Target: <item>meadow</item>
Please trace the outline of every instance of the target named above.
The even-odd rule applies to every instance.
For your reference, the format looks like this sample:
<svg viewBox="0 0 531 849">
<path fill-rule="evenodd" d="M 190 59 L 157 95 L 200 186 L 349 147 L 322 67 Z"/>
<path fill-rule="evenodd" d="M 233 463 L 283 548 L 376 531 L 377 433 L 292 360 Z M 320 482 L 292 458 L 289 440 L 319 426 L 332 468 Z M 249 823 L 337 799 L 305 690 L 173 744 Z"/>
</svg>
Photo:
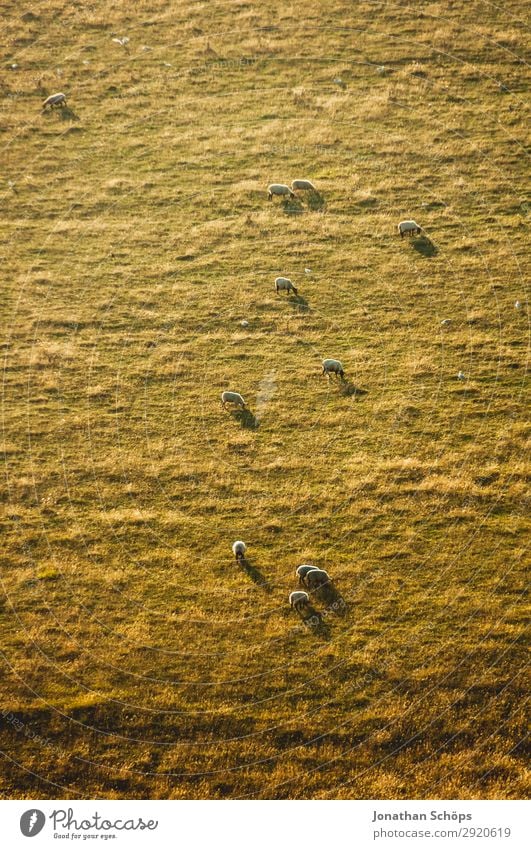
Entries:
<svg viewBox="0 0 531 849">
<path fill-rule="evenodd" d="M 529 328 L 528 298 L 529 124 L 528 27 L 521 2 L 296 0 L 75 3 L 47 0 L 32 5 L 3 0 L 0 142 L 2 154 L 2 501 L 0 569 L 0 793 L 3 798 L 448 798 L 517 798 L 526 795 L 526 552 L 529 430 L 525 407 Z M 330 611 L 321 629 L 307 628 L 287 604 L 296 566 L 308 561 L 329 571 L 349 606 L 345 615 Z M 267 200 L 268 183 L 312 179 L 319 192 L 290 201 Z M 222 411 L 219 399 L 224 388 L 242 392 L 253 416 Z M 346 367 L 346 387 L 321 375 L 322 358 L 338 357 Z M 237 568 L 230 547 L 235 538 L 247 541 L 250 568 Z M 425 235 L 399 239 L 397 222 L 416 218 Z M 275 276 L 290 276 L 300 295 L 276 295 Z M 43 98 L 62 90 L 68 108 L 42 111 Z"/>
</svg>

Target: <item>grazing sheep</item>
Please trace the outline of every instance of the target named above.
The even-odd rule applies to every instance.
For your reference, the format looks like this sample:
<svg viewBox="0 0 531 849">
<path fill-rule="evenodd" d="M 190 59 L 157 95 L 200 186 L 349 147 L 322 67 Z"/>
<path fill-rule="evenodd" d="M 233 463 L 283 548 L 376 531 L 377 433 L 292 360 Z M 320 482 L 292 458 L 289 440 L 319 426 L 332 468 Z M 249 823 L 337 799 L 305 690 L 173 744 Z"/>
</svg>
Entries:
<svg viewBox="0 0 531 849">
<path fill-rule="evenodd" d="M 306 574 L 310 571 L 315 569 L 316 567 L 306 564 L 298 566 L 295 573 L 300 585 L 305 585 L 305 580 Z"/>
<path fill-rule="evenodd" d="M 243 409 L 246 407 L 246 403 L 240 393 L 229 391 L 223 391 L 221 397 L 221 404 L 225 410 L 227 403 L 232 403 Z"/>
<path fill-rule="evenodd" d="M 307 592 L 301 591 L 293 591 L 289 597 L 289 601 L 291 608 L 295 610 L 300 614 L 306 611 L 309 607 L 309 596 Z"/>
<path fill-rule="evenodd" d="M 398 231 L 401 237 L 407 234 L 411 235 L 415 234 L 420 235 L 423 229 L 413 220 L 406 220 L 398 223 Z"/>
<path fill-rule="evenodd" d="M 296 295 L 298 294 L 298 290 L 292 283 L 290 279 L 283 277 L 277 277 L 275 280 L 275 287 L 277 294 L 281 291 L 292 292 Z"/>
<path fill-rule="evenodd" d="M 344 380 L 344 372 L 342 364 L 339 360 L 333 359 L 325 359 L 322 364 L 323 368 L 322 375 L 326 374 L 330 378 L 330 374 L 334 374 Z"/>
<path fill-rule="evenodd" d="M 308 180 L 302 179 L 292 180 L 291 186 L 292 190 L 307 190 L 311 191 L 316 192 L 316 187 Z"/>
<path fill-rule="evenodd" d="M 330 583 L 330 577 L 326 571 L 314 567 L 307 572 L 304 578 L 304 585 L 311 590 L 316 590 L 321 588 Z"/>
<path fill-rule="evenodd" d="M 268 188 L 268 198 L 271 202 L 273 195 L 282 196 L 287 196 L 291 198 L 295 198 L 295 194 L 287 185 L 281 184 L 271 184 Z"/>
<path fill-rule="evenodd" d="M 67 104 L 66 99 L 66 95 L 63 93 L 57 93 L 51 95 L 44 100 L 42 107 L 44 111 L 48 107 L 52 108 L 56 106 L 65 107 Z"/>
<path fill-rule="evenodd" d="M 234 542 L 232 546 L 232 550 L 235 556 L 236 561 L 239 563 L 243 562 L 247 546 L 243 541 L 239 540 Z"/>
</svg>

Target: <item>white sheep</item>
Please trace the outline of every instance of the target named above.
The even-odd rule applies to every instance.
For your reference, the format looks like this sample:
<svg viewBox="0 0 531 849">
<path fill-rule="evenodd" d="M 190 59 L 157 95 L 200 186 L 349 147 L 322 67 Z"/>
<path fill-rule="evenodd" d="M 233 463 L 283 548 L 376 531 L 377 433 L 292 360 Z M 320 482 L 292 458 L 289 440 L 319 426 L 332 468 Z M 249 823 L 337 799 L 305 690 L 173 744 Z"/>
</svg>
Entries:
<svg viewBox="0 0 531 849">
<path fill-rule="evenodd" d="M 57 93 L 51 95 L 44 100 L 42 107 L 44 111 L 48 107 L 52 108 L 58 106 L 65 107 L 67 104 L 66 99 L 66 95 L 63 93 Z"/>
<path fill-rule="evenodd" d="M 282 184 L 272 184 L 268 186 L 268 199 L 272 201 L 273 195 L 282 196 L 288 196 L 293 199 L 295 196 L 294 192 L 290 188 L 289 186 Z"/>
<path fill-rule="evenodd" d="M 311 590 L 316 590 L 330 584 L 330 577 L 326 571 L 315 567 L 307 572 L 304 578 L 304 585 Z"/>
<path fill-rule="evenodd" d="M 413 220 L 406 220 L 398 223 L 398 231 L 401 237 L 407 234 L 411 235 L 415 234 L 420 235 L 423 229 Z"/>
<path fill-rule="evenodd" d="M 330 377 L 330 374 L 334 374 L 344 380 L 344 372 L 342 364 L 339 360 L 333 359 L 325 359 L 322 364 L 323 368 L 322 374 Z"/>
<path fill-rule="evenodd" d="M 228 391 L 223 391 L 221 397 L 221 404 L 225 410 L 227 403 L 232 403 L 243 409 L 247 406 L 241 394 L 236 392 Z"/>
<path fill-rule="evenodd" d="M 298 190 L 306 190 L 316 192 L 316 188 L 309 180 L 301 179 L 292 180 L 291 187 L 293 191 Z"/>
<path fill-rule="evenodd" d="M 246 544 L 243 541 L 239 540 L 234 542 L 232 546 L 232 550 L 235 556 L 236 562 L 240 563 L 244 560 L 244 556 L 247 548 Z"/>
<path fill-rule="evenodd" d="M 301 591 L 293 591 L 289 597 L 289 601 L 291 608 L 295 610 L 299 613 L 303 613 L 309 606 L 309 596 L 307 592 Z"/>
<path fill-rule="evenodd" d="M 297 578 L 300 585 L 305 585 L 305 578 L 307 573 L 312 570 L 316 568 L 312 565 L 307 564 L 303 564 L 298 566 L 295 573 Z"/>
<path fill-rule="evenodd" d="M 278 294 L 280 291 L 293 292 L 296 296 L 298 293 L 297 287 L 295 287 L 290 279 L 280 276 L 275 279 L 275 289 Z"/>
</svg>

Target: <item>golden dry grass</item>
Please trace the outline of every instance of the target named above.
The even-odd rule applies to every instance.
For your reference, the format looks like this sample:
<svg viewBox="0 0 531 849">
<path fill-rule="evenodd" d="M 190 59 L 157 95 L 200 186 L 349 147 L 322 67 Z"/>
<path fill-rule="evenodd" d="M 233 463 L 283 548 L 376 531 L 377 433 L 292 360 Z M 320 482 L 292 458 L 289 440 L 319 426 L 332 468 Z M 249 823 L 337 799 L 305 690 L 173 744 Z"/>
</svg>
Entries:
<svg viewBox="0 0 531 849">
<path fill-rule="evenodd" d="M 0 609 L 2 684 L 0 793 L 10 797 L 303 798 L 510 798 L 525 795 L 525 629 L 526 429 L 524 398 L 529 332 L 526 290 L 528 76 L 526 30 L 520 2 L 418 2 L 412 7 L 390 2 L 160 2 L 71 4 L 45 0 L 31 11 L 4 1 L 2 89 L 3 349 L 3 450 L 5 474 Z M 329 616 L 320 633 L 305 629 L 287 607 L 295 566 L 309 559 L 331 572 L 349 605 L 348 616 Z M 297 177 L 311 178 L 321 193 L 295 203 L 267 202 L 266 185 Z M 223 388 L 240 390 L 259 419 L 257 428 L 219 409 Z M 319 375 L 324 355 L 342 359 L 350 383 L 367 393 L 342 392 Z M 395 224 L 410 216 L 422 223 L 428 238 L 399 240 Z M 247 573 L 233 566 L 230 544 L 245 538 L 253 568 Z M 40 113 L 43 98 L 61 89 L 68 94 L 69 110 Z M 275 296 L 276 275 L 292 276 L 301 299 Z M 111 39 L 129 36 L 125 49 Z"/>
</svg>

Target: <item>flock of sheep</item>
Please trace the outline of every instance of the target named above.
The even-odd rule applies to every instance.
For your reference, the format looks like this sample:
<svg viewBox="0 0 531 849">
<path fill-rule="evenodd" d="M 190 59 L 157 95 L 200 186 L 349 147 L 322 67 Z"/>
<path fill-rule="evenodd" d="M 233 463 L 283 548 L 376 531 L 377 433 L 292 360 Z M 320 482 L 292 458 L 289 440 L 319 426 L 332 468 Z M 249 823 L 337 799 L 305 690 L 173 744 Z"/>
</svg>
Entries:
<svg viewBox="0 0 531 849">
<path fill-rule="evenodd" d="M 302 564 L 295 570 L 299 584 L 314 594 L 316 599 L 333 606 L 340 600 L 343 607 L 345 602 L 337 592 L 327 572 L 308 564 Z M 277 183 L 268 185 L 268 200 L 272 200 L 274 196 L 296 198 L 295 191 L 305 191 L 316 192 L 316 187 L 308 180 L 298 179 L 292 181 L 291 186 Z M 294 590 L 289 597 L 289 605 L 305 620 L 310 619 L 313 612 L 309 593 L 305 590 Z M 322 374 L 329 378 L 332 374 L 344 382 L 345 374 L 341 361 L 331 358 L 322 361 Z M 238 392 L 226 390 L 221 393 L 221 404 L 225 410 L 227 404 L 232 404 L 243 410 L 247 407 L 243 396 Z M 398 225 L 398 231 L 401 238 L 405 235 L 420 235 L 423 229 L 413 220 L 403 220 Z M 275 279 L 275 289 L 277 294 L 283 291 L 297 295 L 298 291 L 289 278 L 280 276 Z M 233 543 L 232 549 L 237 562 L 241 564 L 245 562 L 246 544 L 239 539 Z"/>
<path fill-rule="evenodd" d="M 274 196 L 295 198 L 295 191 L 306 191 L 317 192 L 316 188 L 311 181 L 304 179 L 292 180 L 291 188 L 286 184 L 273 183 L 268 186 L 268 197 L 270 201 Z M 330 378 L 331 374 L 337 377 L 342 381 L 346 380 L 343 366 L 340 360 L 332 358 L 326 358 L 322 363 L 322 374 Z M 238 392 L 226 390 L 221 393 L 221 405 L 225 410 L 227 404 L 233 404 L 242 410 L 246 408 L 246 403 L 242 395 Z M 398 225 L 398 231 L 401 237 L 405 235 L 418 235 L 422 233 L 422 228 L 413 220 L 403 220 Z M 277 294 L 283 291 L 298 296 L 298 290 L 288 277 L 279 276 L 275 280 L 275 289 Z"/>
</svg>

